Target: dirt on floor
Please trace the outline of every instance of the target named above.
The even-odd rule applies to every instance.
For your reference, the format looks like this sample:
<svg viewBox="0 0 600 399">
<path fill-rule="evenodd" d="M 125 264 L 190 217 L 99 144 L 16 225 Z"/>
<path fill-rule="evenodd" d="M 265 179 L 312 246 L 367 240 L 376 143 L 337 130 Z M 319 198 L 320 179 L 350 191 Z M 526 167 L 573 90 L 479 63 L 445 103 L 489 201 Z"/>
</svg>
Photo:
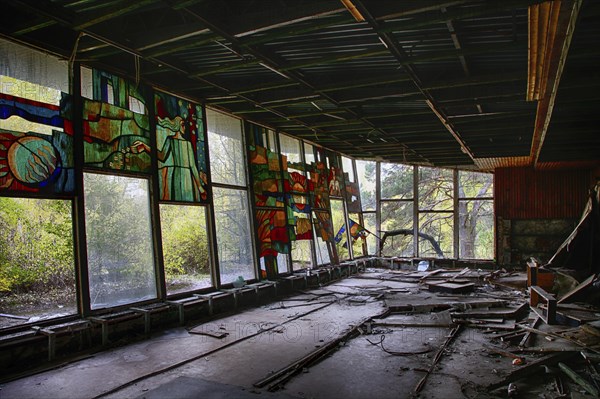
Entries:
<svg viewBox="0 0 600 399">
<path fill-rule="evenodd" d="M 600 310 L 585 303 L 559 304 L 557 311 L 563 319 L 554 324 L 546 324 L 543 305 L 531 308 L 523 274 L 470 270 L 395 271 L 374 269 L 333 283 L 305 290 L 275 302 L 185 329 L 181 328 L 155 334 L 152 339 L 98 354 L 88 359 L 55 370 L 3 384 L 2 398 L 36 397 L 177 398 L 212 397 L 335 398 L 459 398 L 526 397 L 552 398 L 597 396 L 600 391 L 600 333 L 599 326 Z"/>
</svg>

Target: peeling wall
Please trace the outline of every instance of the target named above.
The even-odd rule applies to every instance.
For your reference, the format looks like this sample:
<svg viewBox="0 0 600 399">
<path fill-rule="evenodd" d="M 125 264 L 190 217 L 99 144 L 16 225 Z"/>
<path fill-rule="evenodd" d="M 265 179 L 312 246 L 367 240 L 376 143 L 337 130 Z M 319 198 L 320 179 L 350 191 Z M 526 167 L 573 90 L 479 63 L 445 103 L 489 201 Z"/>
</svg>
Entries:
<svg viewBox="0 0 600 399">
<path fill-rule="evenodd" d="M 495 170 L 495 191 L 494 195 L 496 222 L 496 252 L 499 265 L 523 265 L 529 257 L 535 257 L 543 263 L 547 262 L 573 229 L 578 221 L 585 205 L 590 187 L 591 174 L 589 170 L 538 171 L 529 167 L 499 168 Z"/>
</svg>

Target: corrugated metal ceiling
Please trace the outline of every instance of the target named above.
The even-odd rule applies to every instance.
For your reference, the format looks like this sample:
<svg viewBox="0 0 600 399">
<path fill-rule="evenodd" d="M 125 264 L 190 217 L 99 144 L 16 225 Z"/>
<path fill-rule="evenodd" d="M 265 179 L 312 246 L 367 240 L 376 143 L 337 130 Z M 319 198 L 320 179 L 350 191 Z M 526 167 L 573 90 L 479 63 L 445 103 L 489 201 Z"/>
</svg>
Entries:
<svg viewBox="0 0 600 399">
<path fill-rule="evenodd" d="M 535 0 L 477 1 L 352 1 L 365 19 L 358 23 L 339 0 L 292 1 L 288 0 L 170 0 L 114 1 L 92 0 L 21 0 L 1 2 L 0 35 L 70 58 L 74 50 L 76 59 L 88 65 L 135 77 L 135 55 L 141 59 L 140 79 L 155 85 L 355 157 L 490 170 L 497 166 L 530 164 L 537 102 L 526 102 L 528 59 L 528 5 L 541 3 Z M 598 43 L 600 31 L 596 22 L 600 9 L 598 2 L 583 1 L 554 108 L 554 114 L 541 148 L 539 161 L 554 164 L 577 161 L 594 164 L 600 160 L 600 141 L 598 131 Z M 574 6 L 580 2 L 563 1 Z"/>
</svg>

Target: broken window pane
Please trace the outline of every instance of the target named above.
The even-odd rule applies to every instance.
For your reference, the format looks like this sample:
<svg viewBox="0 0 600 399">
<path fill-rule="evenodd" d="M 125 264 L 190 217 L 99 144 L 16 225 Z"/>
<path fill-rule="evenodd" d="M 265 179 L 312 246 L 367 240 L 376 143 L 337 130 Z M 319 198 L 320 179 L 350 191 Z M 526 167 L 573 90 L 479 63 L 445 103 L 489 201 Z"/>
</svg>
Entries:
<svg viewBox="0 0 600 399">
<path fill-rule="evenodd" d="M 157 294 L 153 250 L 153 244 L 150 215 L 149 184 L 147 179 L 120 176 L 84 173 L 85 214 L 91 309 L 97 309 L 122 305 L 156 298 Z"/>
<path fill-rule="evenodd" d="M 459 207 L 459 236 L 460 240 L 459 251 L 459 257 L 465 259 L 494 259 L 494 228 L 493 205 L 493 200 L 480 200 L 460 200 L 458 205 Z"/>
<path fill-rule="evenodd" d="M 413 166 L 400 164 L 385 163 L 381 163 L 381 199 L 413 199 Z"/>
<path fill-rule="evenodd" d="M 453 212 L 423 212 L 419 214 L 419 257 L 425 257 L 448 258 L 453 258 Z"/>
<path fill-rule="evenodd" d="M 163 255 L 166 281 L 167 295 L 196 290 L 212 286 L 206 217 L 206 208 L 202 206 L 169 205 L 161 204 L 160 210 Z"/>
<path fill-rule="evenodd" d="M 381 236 L 382 240 L 387 233 L 382 250 L 382 256 L 394 256 L 407 257 L 414 256 L 413 233 L 413 201 L 386 201 L 381 203 Z"/>
<path fill-rule="evenodd" d="M 248 200 L 246 191 L 215 187 L 213 193 L 218 256 L 222 284 L 231 283 L 240 276 L 247 280 L 255 278 L 253 253 L 248 211 Z"/>
<path fill-rule="evenodd" d="M 75 314 L 77 310 L 72 227 L 72 211 L 71 200 L 56 200 L 0 197 L 0 284 L 0 313 L 4 313 L 0 320 L 0 328 L 51 318 Z"/>
<path fill-rule="evenodd" d="M 453 201 L 453 172 L 447 169 L 419 167 L 419 180 L 418 184 L 419 202 L 419 210 L 452 210 L 454 206 Z"/>
</svg>

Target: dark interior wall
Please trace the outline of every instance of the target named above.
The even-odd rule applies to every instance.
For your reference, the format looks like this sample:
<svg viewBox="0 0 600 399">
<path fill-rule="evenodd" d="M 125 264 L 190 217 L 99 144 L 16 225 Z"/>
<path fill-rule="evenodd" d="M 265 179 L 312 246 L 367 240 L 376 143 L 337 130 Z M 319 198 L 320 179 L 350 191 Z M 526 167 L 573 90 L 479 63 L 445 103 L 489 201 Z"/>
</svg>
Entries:
<svg viewBox="0 0 600 399">
<path fill-rule="evenodd" d="M 495 206 L 497 241 L 496 253 L 499 265 L 523 264 L 525 260 L 532 256 L 543 262 L 548 261 L 558 247 L 573 229 L 580 217 L 588 197 L 592 173 L 588 170 L 538 170 L 528 167 L 515 167 L 513 168 L 499 168 L 495 170 L 494 198 Z"/>
</svg>

